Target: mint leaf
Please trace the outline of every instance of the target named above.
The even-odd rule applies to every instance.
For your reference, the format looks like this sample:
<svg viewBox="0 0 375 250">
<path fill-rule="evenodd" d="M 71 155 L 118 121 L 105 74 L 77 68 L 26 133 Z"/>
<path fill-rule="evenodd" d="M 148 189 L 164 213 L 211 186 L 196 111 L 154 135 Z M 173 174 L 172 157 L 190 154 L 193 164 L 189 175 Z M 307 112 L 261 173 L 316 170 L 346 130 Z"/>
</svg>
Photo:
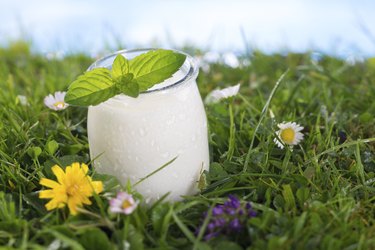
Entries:
<svg viewBox="0 0 375 250">
<path fill-rule="evenodd" d="M 134 77 L 137 81 L 139 85 L 140 91 L 145 91 L 154 85 L 163 81 L 169 78 L 177 71 L 178 71 L 185 61 L 186 56 L 175 52 L 170 50 L 162 50 L 160 49 L 147 52 L 136 57 L 129 62 L 129 72 L 134 74 Z"/>
<path fill-rule="evenodd" d="M 111 74 L 109 70 L 105 68 L 96 68 L 92 70 L 85 72 L 85 74 L 78 77 L 70 86 L 65 97 L 65 102 L 70 103 L 68 104 L 83 106 L 96 105 L 116 95 L 116 89 L 114 86 L 114 82 L 111 77 Z"/>
<path fill-rule="evenodd" d="M 90 71 L 86 72 L 71 83 L 64 100 L 71 105 L 86 106 L 99 104 L 118 94 L 122 93 L 131 97 L 137 97 L 140 92 L 147 90 L 156 84 L 160 83 L 169 78 L 185 63 L 186 56 L 170 50 L 154 50 L 138 56 L 131 60 L 127 60 L 123 55 L 117 55 L 112 66 L 112 70 L 105 68 L 96 68 Z"/>
<path fill-rule="evenodd" d="M 129 73 L 127 74 L 126 74 L 117 78 L 116 81 L 116 87 L 119 93 L 123 93 L 124 94 L 135 98 L 136 97 L 139 95 L 139 86 L 136 80 L 134 79 L 133 78 L 133 74 Z"/>
<path fill-rule="evenodd" d="M 120 86 L 119 85 L 120 92 L 134 98 L 138 97 L 139 93 L 139 86 L 135 79 L 130 82 L 128 82 Z"/>
<path fill-rule="evenodd" d="M 114 78 L 118 78 L 128 73 L 129 73 L 129 62 L 125 57 L 120 54 L 118 55 L 117 55 L 113 63 L 112 68 L 112 77 Z"/>
</svg>

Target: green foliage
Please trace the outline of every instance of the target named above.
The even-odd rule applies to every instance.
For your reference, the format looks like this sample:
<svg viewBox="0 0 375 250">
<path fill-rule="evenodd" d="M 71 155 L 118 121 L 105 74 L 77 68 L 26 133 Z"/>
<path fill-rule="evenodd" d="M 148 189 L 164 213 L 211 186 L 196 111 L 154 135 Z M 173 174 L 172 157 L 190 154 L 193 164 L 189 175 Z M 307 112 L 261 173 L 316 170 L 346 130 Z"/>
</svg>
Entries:
<svg viewBox="0 0 375 250">
<path fill-rule="evenodd" d="M 101 230 L 97 228 L 90 228 L 86 230 L 85 230 L 80 237 L 80 242 L 84 248 L 85 249 L 90 249 L 95 250 L 95 249 L 99 250 L 104 249 L 111 249 L 113 248 L 106 234 Z"/>
<path fill-rule="evenodd" d="M 130 61 L 129 69 L 130 73 L 133 73 L 134 77 L 137 81 L 140 87 L 140 91 L 145 91 L 152 87 L 154 84 L 159 83 L 171 77 L 183 64 L 186 58 L 184 54 L 177 53 L 173 51 L 169 50 L 162 50 L 153 50 L 146 53 L 140 55 L 131 60 Z"/>
<path fill-rule="evenodd" d="M 50 140 L 52 141 L 47 142 L 46 146 L 46 150 L 50 155 L 54 155 L 56 151 L 57 151 L 59 146 L 57 142 L 54 140 Z"/>
<path fill-rule="evenodd" d="M 112 66 L 112 70 L 104 68 L 96 68 L 84 73 L 71 83 L 65 98 L 66 103 L 81 106 L 96 105 L 107 100 L 112 97 L 121 93 L 135 98 L 142 92 L 147 90 L 154 85 L 163 81 L 169 78 L 181 67 L 185 60 L 186 56 L 170 50 L 159 50 L 152 50 L 146 53 L 140 55 L 129 61 L 121 55 L 117 55 Z"/>
<path fill-rule="evenodd" d="M 43 105 L 44 96 L 65 88 L 94 61 L 85 55 L 70 55 L 61 59 L 32 54 L 27 44 L 18 43 L 0 50 L 0 166 L 0 246 L 11 249 L 133 249 L 375 249 L 375 243 L 375 180 L 374 118 L 370 115 L 375 113 L 375 70 L 373 58 L 350 65 L 343 60 L 322 55 L 318 60 L 311 58 L 311 53 L 266 55 L 255 50 L 251 56 L 239 56 L 239 68 L 231 68 L 220 62 L 210 64 L 207 71 L 200 70 L 198 85 L 203 98 L 214 88 L 241 83 L 241 92 L 235 98 L 205 107 L 208 119 L 211 156 L 210 171 L 202 173 L 202 192 L 198 195 L 186 198 L 180 202 L 168 203 L 163 200 L 151 206 L 141 205 L 129 216 L 108 213 L 108 201 L 121 187 L 115 177 L 96 173 L 90 166 L 90 172 L 95 180 L 102 180 L 105 187 L 104 193 L 92 200 L 93 205 L 84 207 L 88 210 L 75 217 L 68 216 L 67 210 L 45 211 L 45 201 L 38 198 L 39 180 L 43 177 L 54 178 L 50 168 L 57 163 L 63 167 L 75 161 L 90 162 L 86 126 L 86 109 L 72 107 L 60 112 L 51 111 Z M 259 215 L 249 220 L 241 235 L 221 236 L 206 242 L 196 231 L 203 222 L 203 213 L 226 200 L 228 194 L 234 194 L 244 202 L 250 202 Z M 277 122 L 295 121 L 304 126 L 305 139 L 291 151 L 278 149 L 273 142 Z M 109 73 L 117 77 L 131 73 L 135 79 L 139 71 L 131 72 L 126 60 L 118 59 L 116 70 Z M 276 91 L 270 96 L 276 82 L 288 67 L 288 72 Z M 145 74 L 143 83 L 156 77 Z M 19 95 L 25 96 L 28 103 L 22 104 Z M 262 112 L 267 105 L 269 112 Z M 196 56 L 200 51 L 192 51 Z M 270 111 L 276 116 L 271 118 Z"/>
<path fill-rule="evenodd" d="M 116 95 L 116 91 L 115 84 L 111 76 L 110 70 L 103 68 L 97 68 L 90 71 L 85 72 L 84 75 L 79 76 L 70 86 L 66 95 L 65 100 L 68 104 L 87 106 L 92 105 L 96 105 Z"/>
<path fill-rule="evenodd" d="M 120 78 L 124 76 L 129 73 L 129 60 L 128 60 L 124 57 L 120 55 L 118 56 L 116 56 L 112 66 L 112 77 L 115 79 Z"/>
</svg>

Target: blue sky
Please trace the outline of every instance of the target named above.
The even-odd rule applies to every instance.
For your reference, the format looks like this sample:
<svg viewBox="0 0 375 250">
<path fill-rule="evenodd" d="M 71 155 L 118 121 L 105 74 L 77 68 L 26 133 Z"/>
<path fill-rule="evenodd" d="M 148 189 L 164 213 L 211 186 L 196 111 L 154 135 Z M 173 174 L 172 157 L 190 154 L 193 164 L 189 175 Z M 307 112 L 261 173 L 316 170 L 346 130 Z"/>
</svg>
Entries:
<svg viewBox="0 0 375 250">
<path fill-rule="evenodd" d="M 353 55 L 375 56 L 375 25 L 375 1 L 365 0 L 335 0 L 327 1 L 287 0 L 283 1 L 273 0 L 256 1 L 252 0 L 245 1 L 235 0 L 226 1 L 216 0 L 150 0 L 128 1 L 66 0 L 42 1 L 0 0 L 0 43 L 6 43 L 10 40 L 20 37 L 27 37 L 32 39 L 35 49 L 44 52 L 62 51 L 66 52 L 83 51 L 90 53 L 95 53 L 109 47 L 113 49 L 119 40 L 123 48 L 148 47 L 152 46 L 175 47 L 188 43 L 210 50 L 223 51 L 242 51 L 247 46 L 260 49 L 266 52 L 281 51 L 302 51 L 310 49 L 327 52 L 331 54 L 348 56 Z"/>
</svg>

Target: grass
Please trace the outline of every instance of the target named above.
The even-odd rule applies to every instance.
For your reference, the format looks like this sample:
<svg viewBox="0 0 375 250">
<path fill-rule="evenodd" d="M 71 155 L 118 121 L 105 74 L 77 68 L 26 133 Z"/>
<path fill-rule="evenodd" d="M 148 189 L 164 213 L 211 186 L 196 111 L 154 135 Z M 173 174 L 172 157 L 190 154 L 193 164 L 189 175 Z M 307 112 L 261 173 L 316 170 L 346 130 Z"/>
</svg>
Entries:
<svg viewBox="0 0 375 250">
<path fill-rule="evenodd" d="M 57 163 L 64 166 L 75 161 L 89 162 L 86 126 L 86 109 L 71 107 L 61 112 L 50 111 L 43 104 L 43 98 L 54 91 L 65 90 L 71 81 L 91 64 L 93 59 L 83 54 L 72 54 L 61 59 L 47 58 L 42 55 L 31 53 L 28 44 L 18 42 L 0 50 L 0 244 L 5 249 L 129 249 L 182 249 L 375 249 L 375 147 L 375 120 L 373 116 L 375 112 L 375 61 L 371 59 L 353 63 L 323 55 L 317 59 L 310 53 L 266 55 L 255 50 L 251 56 L 239 56 L 240 66 L 233 69 L 220 62 L 210 64 L 209 70 L 200 72 L 197 83 L 203 97 L 213 89 L 241 83 L 240 94 L 233 99 L 206 106 L 209 128 L 211 167 L 205 177 L 206 185 L 198 195 L 186 198 L 181 202 L 170 203 L 161 201 L 150 207 L 140 205 L 132 215 L 113 215 L 108 212 L 108 197 L 121 188 L 114 177 L 94 174 L 94 179 L 103 180 L 106 192 L 93 198 L 93 205 L 89 206 L 78 216 L 69 216 L 68 210 L 45 211 L 45 201 L 38 198 L 39 180 L 44 176 L 52 178 L 51 166 Z M 197 234 L 197 228 L 207 226 L 209 216 L 204 222 L 203 213 L 211 210 L 217 204 L 225 202 L 229 194 L 237 195 L 243 203 L 250 201 L 258 216 L 247 220 L 244 230 L 240 234 L 222 235 L 206 242 L 203 233 Z M 294 121 L 305 127 L 303 142 L 292 150 L 277 148 L 273 141 L 277 122 Z M 204 53 L 196 49 L 186 48 L 187 52 L 197 55 Z M 274 83 L 289 69 L 277 89 Z M 22 105 L 19 95 L 27 96 L 28 105 Z"/>
</svg>

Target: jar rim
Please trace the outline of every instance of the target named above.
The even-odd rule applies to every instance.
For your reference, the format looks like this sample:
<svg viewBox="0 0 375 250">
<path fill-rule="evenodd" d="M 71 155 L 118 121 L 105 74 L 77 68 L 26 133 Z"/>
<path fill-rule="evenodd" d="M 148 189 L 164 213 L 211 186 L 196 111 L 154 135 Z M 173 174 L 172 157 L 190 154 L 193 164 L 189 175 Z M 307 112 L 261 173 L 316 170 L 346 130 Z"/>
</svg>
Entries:
<svg viewBox="0 0 375 250">
<path fill-rule="evenodd" d="M 198 74 L 198 66 L 196 62 L 193 57 L 186 53 L 178 50 L 172 49 L 167 49 L 184 55 L 185 55 L 186 59 L 184 63 L 176 73 L 179 71 L 182 71 L 182 67 L 187 63 L 188 68 L 186 72 L 182 78 L 167 85 L 159 88 L 152 89 L 152 88 L 139 93 L 144 94 L 161 91 L 179 86 L 181 83 L 186 82 L 193 78 L 195 79 Z M 102 67 L 108 68 L 107 67 L 111 66 L 116 56 L 120 54 L 124 55 L 132 53 L 137 53 L 142 54 L 152 50 L 156 50 L 159 48 L 140 48 L 138 49 L 126 49 L 120 50 L 105 56 L 98 59 L 88 67 L 87 72 L 95 68 Z"/>
</svg>

